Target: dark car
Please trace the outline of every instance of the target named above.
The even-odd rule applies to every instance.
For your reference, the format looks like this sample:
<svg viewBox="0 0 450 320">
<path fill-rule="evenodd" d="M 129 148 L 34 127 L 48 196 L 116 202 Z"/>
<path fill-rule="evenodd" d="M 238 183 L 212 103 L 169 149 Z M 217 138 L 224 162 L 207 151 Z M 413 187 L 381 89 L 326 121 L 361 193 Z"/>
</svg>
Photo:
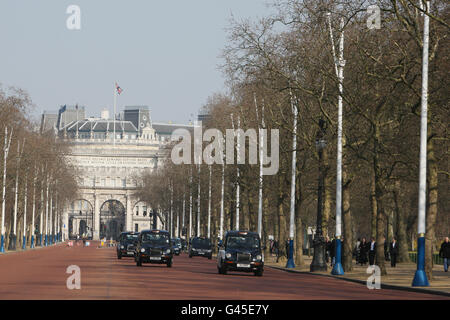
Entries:
<svg viewBox="0 0 450 320">
<path fill-rule="evenodd" d="M 209 259 L 213 258 L 212 257 L 212 246 L 211 242 L 209 238 L 201 237 L 195 237 L 191 240 L 191 244 L 189 250 L 189 257 L 191 258 L 194 256 L 201 256 L 206 257 Z"/>
<path fill-rule="evenodd" d="M 137 243 L 135 253 L 135 260 L 137 266 L 142 266 L 142 263 L 149 263 L 166 264 L 168 267 L 172 267 L 173 253 L 171 242 L 170 235 L 168 231 L 158 230 L 146 230 L 140 232 Z"/>
<path fill-rule="evenodd" d="M 116 248 L 117 254 L 117 258 L 120 259 L 123 257 L 133 257 L 135 252 L 136 243 L 138 239 L 139 233 L 135 232 L 122 232 L 119 237 L 119 240 Z"/>
<path fill-rule="evenodd" d="M 230 231 L 226 233 L 224 242 L 219 242 L 218 265 L 217 264 L 219 274 L 225 274 L 230 271 L 252 272 L 257 276 L 262 276 L 264 265 L 264 257 L 262 251 L 260 238 L 258 233 L 246 231 Z"/>
<path fill-rule="evenodd" d="M 173 240 L 172 238 L 172 243 L 173 251 L 175 255 L 179 255 L 181 252 L 182 248 L 181 239 L 179 238 L 174 238 Z"/>
</svg>

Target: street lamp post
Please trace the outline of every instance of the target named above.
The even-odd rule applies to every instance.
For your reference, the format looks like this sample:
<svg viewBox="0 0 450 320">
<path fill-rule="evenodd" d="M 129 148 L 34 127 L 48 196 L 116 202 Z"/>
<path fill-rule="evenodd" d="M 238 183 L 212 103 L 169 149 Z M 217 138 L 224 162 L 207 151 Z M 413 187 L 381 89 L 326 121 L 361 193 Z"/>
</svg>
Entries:
<svg viewBox="0 0 450 320">
<path fill-rule="evenodd" d="M 46 179 L 46 194 L 45 213 L 45 244 L 43 245 L 48 246 L 48 222 L 49 204 L 49 198 L 48 200 L 49 194 L 49 176 L 47 172 Z"/>
<path fill-rule="evenodd" d="M 327 17 L 332 47 L 333 56 L 335 63 L 335 70 L 338 81 L 339 96 L 338 97 L 338 121 L 337 144 L 337 163 L 336 186 L 336 235 L 335 258 L 336 260 L 331 273 L 334 275 L 343 275 L 344 271 L 341 262 L 341 256 L 342 246 L 341 242 L 342 216 L 342 135 L 343 131 L 342 127 L 343 117 L 343 90 L 344 70 L 345 62 L 343 54 L 344 52 L 344 19 L 341 17 L 340 24 L 339 51 L 339 55 L 337 58 L 335 53 L 334 40 L 331 25 L 330 13 L 327 13 Z"/>
<path fill-rule="evenodd" d="M 294 257 L 294 248 L 295 226 L 295 196 L 296 164 L 297 132 L 297 122 L 298 110 L 296 105 L 293 100 L 292 93 L 291 95 L 291 104 L 293 115 L 293 143 L 292 147 L 293 151 L 292 153 L 291 174 L 291 184 L 290 207 L 290 220 L 289 237 L 288 258 L 286 268 L 295 268 Z"/>
<path fill-rule="evenodd" d="M 26 248 L 27 237 L 26 236 L 26 229 L 27 219 L 26 221 L 27 213 L 27 174 L 26 172 L 25 181 L 24 202 L 23 217 L 24 215 L 23 226 L 23 230 L 22 245 L 22 249 L 25 250 Z"/>
<path fill-rule="evenodd" d="M 411 286 L 429 286 L 429 284 L 425 270 L 425 235 L 426 229 L 425 225 L 426 215 L 426 185 L 427 153 L 427 110 L 428 88 L 428 83 L 429 35 L 429 18 L 427 14 L 424 14 L 424 35 L 423 46 L 422 69 L 422 86 L 421 109 L 420 151 L 420 156 L 419 191 L 418 220 L 418 226 L 417 269 Z M 429 12 L 430 1 L 426 1 L 426 5 L 425 12 Z"/>
<path fill-rule="evenodd" d="M 324 129 L 324 121 L 320 118 L 319 123 L 320 130 L 316 142 L 316 147 L 318 151 L 319 159 L 319 172 L 318 195 L 317 222 L 317 226 L 316 231 L 314 238 L 313 244 L 314 248 L 314 253 L 313 260 L 310 266 L 310 272 L 319 271 L 327 271 L 327 265 L 325 261 L 325 241 L 322 232 L 322 218 L 323 200 L 322 200 L 324 180 L 323 167 L 323 157 L 322 159 L 323 150 L 326 146 L 326 141 L 323 137 Z"/>
<path fill-rule="evenodd" d="M 35 222 L 36 202 L 36 196 L 35 192 L 36 186 L 36 176 L 37 172 L 36 169 L 36 165 L 34 169 L 33 186 L 33 196 L 32 213 L 31 232 L 30 248 L 34 248 L 35 246 L 35 239 L 34 241 L 35 235 Z"/>
</svg>

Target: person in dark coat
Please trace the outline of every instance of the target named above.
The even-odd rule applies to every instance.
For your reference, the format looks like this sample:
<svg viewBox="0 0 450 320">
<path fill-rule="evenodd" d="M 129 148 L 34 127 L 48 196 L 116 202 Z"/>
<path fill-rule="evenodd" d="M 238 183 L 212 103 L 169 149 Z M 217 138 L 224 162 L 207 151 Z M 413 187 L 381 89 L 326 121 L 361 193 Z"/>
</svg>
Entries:
<svg viewBox="0 0 450 320">
<path fill-rule="evenodd" d="M 377 245 L 374 238 L 372 238 L 371 242 L 368 247 L 369 248 L 368 252 L 369 258 L 369 265 L 374 265 L 375 263 L 376 251 L 376 247 Z"/>
<path fill-rule="evenodd" d="M 358 263 L 362 264 L 360 265 L 365 265 L 367 262 L 368 261 L 367 256 L 368 242 L 367 244 L 366 238 L 363 237 L 359 246 L 359 258 Z"/>
<path fill-rule="evenodd" d="M 279 242 L 276 240 L 274 240 L 273 247 L 274 252 L 276 256 L 276 262 L 278 263 L 280 255 L 279 250 Z"/>
<path fill-rule="evenodd" d="M 444 260 L 444 271 L 447 272 L 448 272 L 448 268 L 450 263 L 450 246 L 449 237 L 446 237 L 444 241 L 441 246 L 439 254 Z"/>
<path fill-rule="evenodd" d="M 391 261 L 391 267 L 396 267 L 396 263 L 399 250 L 398 247 L 398 243 L 397 243 L 395 238 L 393 238 L 389 248 L 390 257 Z"/>
<path fill-rule="evenodd" d="M 289 259 L 289 240 L 286 240 L 285 244 L 285 248 L 286 258 Z"/>
<path fill-rule="evenodd" d="M 334 237 L 333 239 L 329 245 L 329 249 L 331 261 L 331 267 L 333 267 L 335 263 L 335 255 L 336 241 Z"/>
</svg>

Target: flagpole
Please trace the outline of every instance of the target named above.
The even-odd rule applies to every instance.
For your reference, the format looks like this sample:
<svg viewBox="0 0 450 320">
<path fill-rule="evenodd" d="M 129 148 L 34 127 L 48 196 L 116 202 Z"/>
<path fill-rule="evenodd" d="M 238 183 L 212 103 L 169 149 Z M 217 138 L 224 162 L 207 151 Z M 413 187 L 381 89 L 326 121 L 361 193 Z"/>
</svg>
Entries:
<svg viewBox="0 0 450 320">
<path fill-rule="evenodd" d="M 115 121 L 116 105 L 116 100 L 117 92 L 116 94 L 117 89 L 116 86 L 116 82 L 114 85 L 114 103 L 113 120 L 113 144 L 115 147 L 115 140 L 116 136 L 115 131 Z"/>
</svg>

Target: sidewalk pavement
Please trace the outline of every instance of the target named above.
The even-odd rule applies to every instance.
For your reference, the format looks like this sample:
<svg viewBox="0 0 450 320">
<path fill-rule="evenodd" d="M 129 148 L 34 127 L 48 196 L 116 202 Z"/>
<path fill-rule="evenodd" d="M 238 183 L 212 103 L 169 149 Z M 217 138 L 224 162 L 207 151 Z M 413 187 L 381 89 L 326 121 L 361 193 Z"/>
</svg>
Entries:
<svg viewBox="0 0 450 320">
<path fill-rule="evenodd" d="M 0 257 L 2 255 L 16 253 L 32 250 L 36 250 L 41 249 L 55 247 L 53 246 L 66 245 L 67 240 L 64 242 L 58 242 L 58 243 L 46 246 L 36 246 L 33 248 L 29 248 L 31 247 L 27 246 L 26 249 L 22 249 L 22 246 L 16 248 L 16 250 L 5 250 L 5 252 L 0 253 Z"/>
<path fill-rule="evenodd" d="M 390 261 L 385 261 L 387 275 L 381 277 L 381 286 L 386 288 L 395 289 L 404 289 L 433 293 L 439 293 L 450 296 L 450 272 L 444 272 L 442 264 L 433 266 L 433 279 L 428 279 L 430 287 L 412 287 L 412 282 L 417 266 L 416 264 L 411 262 L 403 263 L 398 263 L 394 269 L 390 265 Z M 302 266 L 297 265 L 295 269 L 291 269 L 285 268 L 286 264 L 286 258 L 276 263 L 276 256 L 265 256 L 265 266 L 274 268 L 286 271 L 306 273 L 334 277 L 340 279 L 362 283 L 366 284 L 367 279 L 371 275 L 366 273 L 368 265 L 364 266 L 358 265 L 353 260 L 353 271 L 347 272 L 342 276 L 337 276 L 331 275 L 332 267 L 328 264 L 328 272 L 310 272 L 310 265 L 312 261 L 312 257 L 304 256 L 304 262 Z"/>
</svg>

